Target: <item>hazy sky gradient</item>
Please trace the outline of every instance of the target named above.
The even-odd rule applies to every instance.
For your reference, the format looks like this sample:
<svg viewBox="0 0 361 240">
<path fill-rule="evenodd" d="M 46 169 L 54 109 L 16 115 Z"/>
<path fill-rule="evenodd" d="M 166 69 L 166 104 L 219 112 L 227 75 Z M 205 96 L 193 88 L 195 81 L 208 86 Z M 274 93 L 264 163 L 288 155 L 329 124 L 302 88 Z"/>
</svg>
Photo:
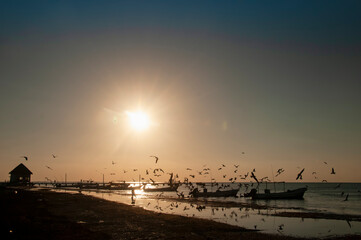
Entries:
<svg viewBox="0 0 361 240">
<path fill-rule="evenodd" d="M 212 176 L 220 180 L 223 173 L 233 172 L 231 165 L 238 164 L 242 175 L 256 167 L 258 177 L 270 176 L 281 166 L 286 170 L 277 180 L 294 181 L 299 168 L 306 168 L 303 181 L 361 181 L 361 41 L 361 2 L 354 1 L 194 1 L 0 1 L 0 180 L 8 179 L 8 172 L 22 161 L 31 169 L 34 180 L 55 179 L 62 180 L 66 172 L 69 180 L 92 179 L 101 181 L 101 172 L 106 173 L 106 181 L 120 179 L 128 180 L 139 178 L 137 173 L 122 174 L 122 169 L 141 169 L 157 167 L 150 155 L 159 155 L 159 166 L 168 171 L 178 172 L 182 179 L 186 174 L 185 168 L 201 169 L 204 164 L 214 169 Z M 148 113 L 154 125 L 145 132 L 137 133 L 130 129 L 124 111 L 132 111 L 139 108 Z M 230 169 L 221 172 L 214 170 L 225 163 Z M 24 154 L 30 157 L 28 163 L 21 159 Z M 335 167 L 336 175 L 330 175 L 331 167 Z M 314 179 L 312 171 L 318 172 L 318 179 Z M 200 176 L 199 181 L 211 180 Z M 52 160 L 52 153 L 60 156 Z M 52 166 L 53 172 L 44 166 Z"/>
</svg>

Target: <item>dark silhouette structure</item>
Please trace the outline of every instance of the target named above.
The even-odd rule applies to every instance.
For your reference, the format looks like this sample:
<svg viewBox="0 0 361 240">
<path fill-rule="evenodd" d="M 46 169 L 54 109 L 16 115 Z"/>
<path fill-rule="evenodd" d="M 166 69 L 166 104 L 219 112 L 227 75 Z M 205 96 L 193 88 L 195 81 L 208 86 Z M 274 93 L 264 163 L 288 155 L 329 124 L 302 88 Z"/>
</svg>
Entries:
<svg viewBox="0 0 361 240">
<path fill-rule="evenodd" d="M 10 177 L 10 183 L 15 184 L 24 184 L 26 185 L 30 183 L 30 177 L 32 173 L 25 165 L 21 163 L 10 172 L 9 171 Z"/>
</svg>

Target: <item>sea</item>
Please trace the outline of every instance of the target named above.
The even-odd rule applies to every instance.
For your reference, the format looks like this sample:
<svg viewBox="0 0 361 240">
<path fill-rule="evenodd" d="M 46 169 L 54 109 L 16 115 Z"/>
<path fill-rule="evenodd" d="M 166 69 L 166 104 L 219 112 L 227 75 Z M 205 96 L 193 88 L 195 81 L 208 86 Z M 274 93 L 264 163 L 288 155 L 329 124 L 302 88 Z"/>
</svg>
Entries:
<svg viewBox="0 0 361 240">
<path fill-rule="evenodd" d="M 84 190 L 80 193 L 87 195 L 121 203 L 133 205 L 152 211 L 198 218 L 208 219 L 242 227 L 259 230 L 266 233 L 299 237 L 324 238 L 349 235 L 357 235 L 361 238 L 361 183 L 276 183 L 260 184 L 257 192 L 264 192 L 265 187 L 273 192 L 279 192 L 307 187 L 303 200 L 254 200 L 242 197 L 247 192 L 257 184 L 247 183 L 224 183 L 218 183 L 218 187 L 223 184 L 225 190 L 230 189 L 239 189 L 239 197 L 215 198 L 200 198 L 195 202 L 192 198 L 188 198 L 189 188 L 182 184 L 176 192 L 144 192 L 140 190 L 135 190 L 135 196 L 128 190 Z M 203 183 L 208 191 L 215 191 L 217 187 L 210 183 Z M 78 193 L 76 189 L 55 189 L 54 191 Z M 185 195 L 184 199 L 178 198 L 180 193 Z M 262 207 L 254 207 L 255 204 Z"/>
</svg>

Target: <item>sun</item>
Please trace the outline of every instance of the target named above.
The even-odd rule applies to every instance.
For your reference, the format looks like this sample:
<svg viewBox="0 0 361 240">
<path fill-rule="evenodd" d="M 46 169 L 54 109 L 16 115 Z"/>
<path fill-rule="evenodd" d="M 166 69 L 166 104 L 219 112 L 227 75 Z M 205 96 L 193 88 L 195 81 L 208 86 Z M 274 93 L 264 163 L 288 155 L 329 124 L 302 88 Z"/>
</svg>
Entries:
<svg viewBox="0 0 361 240">
<path fill-rule="evenodd" d="M 137 131 L 142 131 L 147 129 L 150 125 L 150 121 L 148 115 L 140 111 L 134 112 L 132 112 L 126 111 L 130 124 L 133 129 Z"/>
</svg>

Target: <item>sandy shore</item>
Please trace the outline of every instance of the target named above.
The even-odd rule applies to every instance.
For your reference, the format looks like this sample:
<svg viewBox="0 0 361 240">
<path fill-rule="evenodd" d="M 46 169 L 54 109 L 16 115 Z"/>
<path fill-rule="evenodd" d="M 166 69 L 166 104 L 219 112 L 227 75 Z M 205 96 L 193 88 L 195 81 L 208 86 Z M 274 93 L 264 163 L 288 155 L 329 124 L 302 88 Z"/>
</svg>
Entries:
<svg viewBox="0 0 361 240">
<path fill-rule="evenodd" d="M 78 194 L 71 194 L 46 191 L 30 191 L 19 189 L 12 189 L 0 188 L 0 203 L 2 207 L 0 224 L 1 232 L 1 239 L 108 239 L 301 239 L 282 236 L 265 234 L 261 232 L 206 220 L 152 212 L 138 207 L 117 203 Z M 359 239 L 359 236 L 344 236 L 336 239 Z"/>
</svg>

